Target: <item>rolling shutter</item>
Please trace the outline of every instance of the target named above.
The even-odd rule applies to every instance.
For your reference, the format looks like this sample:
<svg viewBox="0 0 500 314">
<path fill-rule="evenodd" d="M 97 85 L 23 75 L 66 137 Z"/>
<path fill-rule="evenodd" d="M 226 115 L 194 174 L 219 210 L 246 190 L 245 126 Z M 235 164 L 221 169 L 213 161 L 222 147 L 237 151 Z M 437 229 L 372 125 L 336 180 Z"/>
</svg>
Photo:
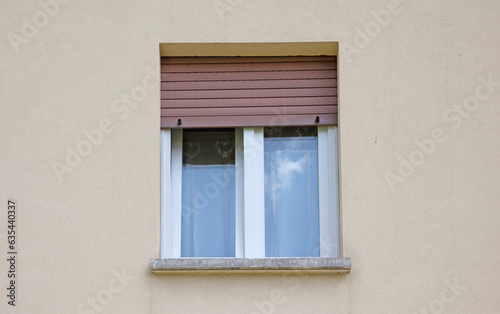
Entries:
<svg viewBox="0 0 500 314">
<path fill-rule="evenodd" d="M 330 125 L 337 125 L 337 65 L 335 56 L 322 57 L 164 57 L 161 61 L 161 128 L 229 127 Z"/>
</svg>

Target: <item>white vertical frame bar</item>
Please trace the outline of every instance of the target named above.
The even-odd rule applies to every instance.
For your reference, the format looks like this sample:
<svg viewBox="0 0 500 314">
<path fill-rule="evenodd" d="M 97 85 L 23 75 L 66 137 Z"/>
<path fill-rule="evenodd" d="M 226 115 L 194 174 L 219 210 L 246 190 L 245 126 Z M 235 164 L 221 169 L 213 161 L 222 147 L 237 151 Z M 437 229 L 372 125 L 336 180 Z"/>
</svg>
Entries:
<svg viewBox="0 0 500 314">
<path fill-rule="evenodd" d="M 172 138 L 171 169 L 171 176 L 172 180 L 171 189 L 171 222 L 170 226 L 171 236 L 171 258 L 177 258 L 181 257 L 181 233 L 182 211 L 182 134 L 182 129 L 173 129 L 171 134 Z"/>
<path fill-rule="evenodd" d="M 169 226 L 171 225 L 171 133 L 170 129 L 161 129 L 161 167 L 160 171 L 161 175 L 161 206 L 160 229 L 160 258 L 162 259 L 171 257 L 171 243 L 170 230 Z"/>
<path fill-rule="evenodd" d="M 329 200 L 329 212 L 330 220 L 329 218 L 330 242 L 330 251 L 331 257 L 341 257 L 340 221 L 339 182 L 339 160 L 338 137 L 338 126 L 328 126 L 328 160 Z"/>
<path fill-rule="evenodd" d="M 264 158 L 263 135 L 263 127 L 258 128 L 244 128 L 243 132 L 244 152 L 244 188 L 244 228 L 245 258 L 265 258 L 265 209 L 264 186 Z"/>
<path fill-rule="evenodd" d="M 245 258 L 244 225 L 244 158 L 243 135 L 243 128 L 236 128 L 235 131 L 235 204 L 235 258 Z"/>
<path fill-rule="evenodd" d="M 327 126 L 318 126 L 318 184 L 319 206 L 319 225 L 320 231 L 319 246 L 320 257 L 331 257 L 330 232 L 330 219 L 331 221 L 329 206 L 329 163 L 328 140 L 329 142 Z"/>
</svg>

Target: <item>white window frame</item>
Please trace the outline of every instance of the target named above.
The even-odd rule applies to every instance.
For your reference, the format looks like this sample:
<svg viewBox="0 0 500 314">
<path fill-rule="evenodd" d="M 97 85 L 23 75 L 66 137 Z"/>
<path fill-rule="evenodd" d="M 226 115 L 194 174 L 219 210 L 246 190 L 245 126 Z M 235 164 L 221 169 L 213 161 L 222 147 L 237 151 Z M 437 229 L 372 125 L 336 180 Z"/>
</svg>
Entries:
<svg viewBox="0 0 500 314">
<path fill-rule="evenodd" d="M 255 128 L 235 128 L 236 201 L 235 224 L 235 258 L 265 258 L 265 217 L 264 184 L 264 136 L 263 127 Z M 161 232 L 160 259 L 181 258 L 182 180 L 182 129 L 161 129 Z M 318 168 L 320 244 L 320 257 L 326 257 L 330 258 L 341 257 L 340 224 L 339 191 L 338 158 L 338 126 L 318 126 Z"/>
</svg>

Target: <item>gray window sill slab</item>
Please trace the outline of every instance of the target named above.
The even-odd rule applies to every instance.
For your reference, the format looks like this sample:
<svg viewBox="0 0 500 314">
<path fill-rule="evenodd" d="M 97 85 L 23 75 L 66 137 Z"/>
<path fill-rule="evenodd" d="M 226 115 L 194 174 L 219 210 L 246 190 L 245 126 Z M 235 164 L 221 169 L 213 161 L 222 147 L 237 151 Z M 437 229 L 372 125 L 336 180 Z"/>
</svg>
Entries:
<svg viewBox="0 0 500 314">
<path fill-rule="evenodd" d="M 283 270 L 288 271 L 319 271 L 342 272 L 349 272 L 351 267 L 351 257 L 341 257 L 339 258 L 180 258 L 150 259 L 150 267 L 152 272 L 162 272 L 199 271 L 203 272 L 208 271 L 277 271 Z"/>
</svg>

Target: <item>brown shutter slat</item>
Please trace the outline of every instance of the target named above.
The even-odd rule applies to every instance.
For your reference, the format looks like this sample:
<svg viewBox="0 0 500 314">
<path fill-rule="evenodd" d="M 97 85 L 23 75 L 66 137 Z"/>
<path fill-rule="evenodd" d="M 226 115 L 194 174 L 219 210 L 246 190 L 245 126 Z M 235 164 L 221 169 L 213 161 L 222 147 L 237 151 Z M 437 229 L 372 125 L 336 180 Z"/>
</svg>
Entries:
<svg viewBox="0 0 500 314">
<path fill-rule="evenodd" d="M 162 108 L 199 108 L 222 107 L 247 107 L 270 106 L 296 106 L 305 105 L 309 106 L 316 105 L 337 105 L 337 97 L 296 97 L 294 98 L 251 98 L 229 99 L 202 99 L 166 100 L 161 100 L 161 104 Z"/>
<path fill-rule="evenodd" d="M 310 123 L 314 121 L 318 115 L 314 114 L 310 115 L 273 115 L 255 116 L 247 115 L 235 116 L 201 117 L 186 117 L 180 116 L 173 119 L 162 119 L 160 127 L 173 129 L 178 128 L 198 128 L 247 127 L 286 126 L 299 126 L 322 125 L 337 125 L 337 114 L 323 114 L 319 115 L 321 118 L 320 123 Z M 177 119 L 181 119 L 182 125 L 177 125 Z"/>
<path fill-rule="evenodd" d="M 179 116 L 196 116 L 200 117 L 207 116 L 222 116 L 251 115 L 267 115 L 286 114 L 290 115 L 307 114 L 313 111 L 319 114 L 337 113 L 337 107 L 333 105 L 329 106 L 305 106 L 283 107 L 242 107 L 220 108 L 210 108 L 202 111 L 200 110 L 192 110 L 191 108 L 181 109 L 162 109 L 162 115 Z"/>
<path fill-rule="evenodd" d="M 161 64 L 209 64 L 232 63 L 259 63 L 268 62 L 272 63 L 281 62 L 304 62 L 308 61 L 315 62 L 323 62 L 327 61 L 336 62 L 336 56 L 317 56 L 305 57 L 300 57 L 223 57 L 219 58 L 209 57 L 184 57 L 166 58 L 162 58 Z"/>
<path fill-rule="evenodd" d="M 241 72 L 236 76 L 230 72 L 208 73 L 198 73 L 194 78 L 192 73 L 162 73 L 161 80 L 166 82 L 195 81 L 204 81 L 253 80 L 276 80 L 293 78 L 294 79 L 323 79 L 336 78 L 336 71 L 310 70 L 312 71 L 282 71 L 268 72 L 264 71 L 260 72 Z"/>
<path fill-rule="evenodd" d="M 164 73 L 190 73 L 235 72 L 248 72 L 271 71 L 291 71 L 314 70 L 331 70 L 336 69 L 336 64 L 333 62 L 295 62 L 291 63 L 289 62 L 285 63 L 281 62 L 272 63 L 268 62 L 269 63 L 243 63 L 239 64 L 235 63 L 207 64 L 191 64 L 169 65 L 161 65 L 161 71 Z"/>
<path fill-rule="evenodd" d="M 337 94 L 336 88 L 310 88 L 308 89 L 299 88 L 295 89 L 246 89 L 224 90 L 212 90 L 190 91 L 165 91 L 161 92 L 161 99 L 198 99 L 202 98 L 205 99 L 242 98 L 265 98 L 288 97 L 310 97 L 333 96 Z"/>
<path fill-rule="evenodd" d="M 228 89 L 262 89 L 285 88 L 331 87 L 337 84 L 336 79 L 293 79 L 289 80 L 253 80 L 231 81 L 206 81 L 172 82 L 162 82 L 161 87 L 162 91 L 187 90 L 205 90 Z"/>
<path fill-rule="evenodd" d="M 162 128 L 239 127 L 289 125 L 337 125 L 337 74 L 336 57 L 324 56 L 322 57 L 228 57 L 198 58 L 194 57 L 182 58 L 162 58 L 161 111 Z M 183 124 L 178 125 L 179 118 Z M 319 116 L 319 122 L 315 121 Z"/>
</svg>

